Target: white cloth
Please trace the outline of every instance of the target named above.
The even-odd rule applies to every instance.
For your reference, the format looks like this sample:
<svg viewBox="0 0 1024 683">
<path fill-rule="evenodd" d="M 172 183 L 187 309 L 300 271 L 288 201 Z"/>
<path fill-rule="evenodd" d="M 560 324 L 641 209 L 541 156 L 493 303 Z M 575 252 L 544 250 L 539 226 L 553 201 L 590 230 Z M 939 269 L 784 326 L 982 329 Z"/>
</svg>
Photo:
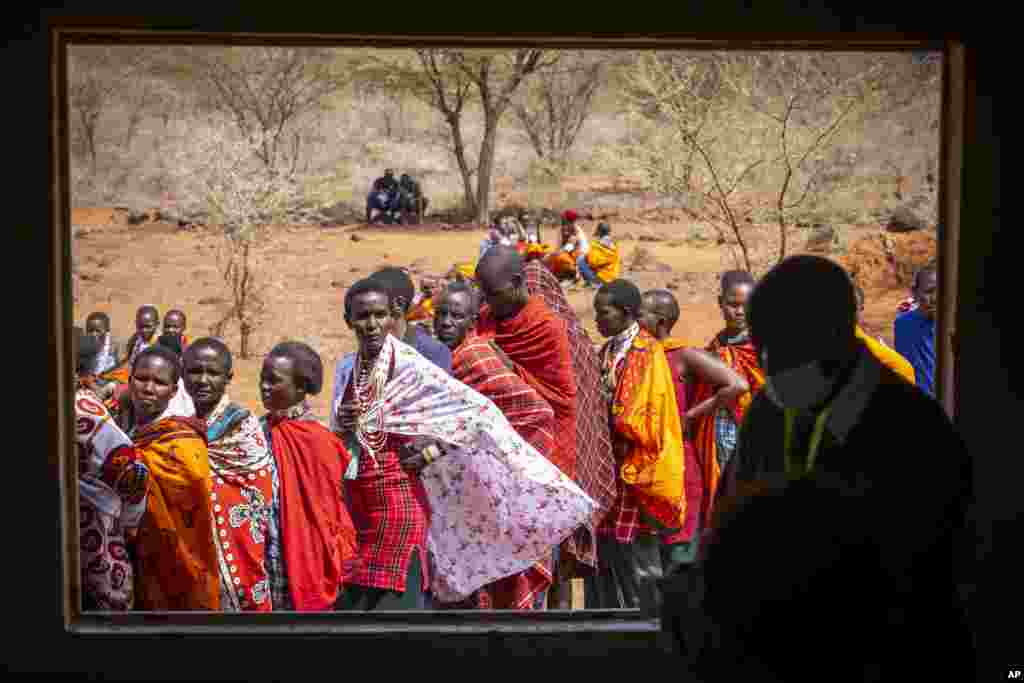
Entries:
<svg viewBox="0 0 1024 683">
<path fill-rule="evenodd" d="M 449 453 L 427 466 L 420 473 L 432 512 L 427 542 L 433 564 L 431 592 L 440 602 L 458 602 L 483 586 L 522 571 L 550 557 L 551 550 L 588 522 L 597 503 L 552 463 L 520 437 L 493 402 L 435 366 L 410 347 L 389 335 L 377 362 L 386 368 L 394 358 L 394 375 L 375 404 L 360 419 L 360 430 L 433 438 L 445 444 Z M 351 353 L 336 364 L 330 426 L 336 430 L 336 413 L 354 370 L 356 355 Z"/>
<path fill-rule="evenodd" d="M 184 417 L 194 417 L 196 414 L 194 403 L 191 397 L 186 390 L 183 380 L 179 378 L 177 392 L 173 396 L 163 417 L 169 416 Z"/>
<path fill-rule="evenodd" d="M 146 496 L 136 505 L 125 503 L 115 490 L 100 479 L 100 473 L 110 454 L 120 448 L 131 448 L 134 444 L 115 422 L 107 409 L 91 392 L 80 390 L 76 394 L 75 401 L 77 446 L 79 451 L 79 491 L 81 499 L 99 512 L 119 520 L 121 527 L 130 528 L 137 527 L 145 510 Z"/>
<path fill-rule="evenodd" d="M 102 374 L 114 368 L 117 364 L 117 359 L 112 350 L 112 336 L 109 332 L 104 335 L 104 339 L 102 347 L 96 358 L 93 372 L 97 375 Z"/>
</svg>

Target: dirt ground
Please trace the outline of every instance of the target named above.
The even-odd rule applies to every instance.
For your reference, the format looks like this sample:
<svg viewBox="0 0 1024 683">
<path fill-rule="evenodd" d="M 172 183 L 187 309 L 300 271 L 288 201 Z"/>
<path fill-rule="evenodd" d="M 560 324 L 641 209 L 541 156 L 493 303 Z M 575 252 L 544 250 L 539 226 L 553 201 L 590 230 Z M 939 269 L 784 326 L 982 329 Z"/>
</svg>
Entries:
<svg viewBox="0 0 1024 683">
<path fill-rule="evenodd" d="M 359 226 L 279 228 L 261 251 L 269 310 L 253 338 L 254 354 L 251 359 L 236 359 L 235 377 L 229 391 L 234 399 L 258 413 L 262 412 L 257 385 L 262 356 L 277 342 L 294 338 L 310 344 L 322 355 L 325 367 L 325 390 L 312 401 L 315 409 L 326 418 L 335 361 L 354 348 L 354 338 L 343 321 L 342 300 L 345 288 L 384 264 L 410 267 L 416 276 L 443 274 L 454 262 L 475 259 L 483 231 L 372 230 Z M 77 325 L 92 311 L 105 311 L 111 316 L 114 334 L 124 340 L 132 333 L 135 310 L 142 304 L 154 304 L 162 313 L 173 307 L 186 311 L 188 318 L 187 333 L 193 338 L 205 335 L 227 309 L 222 281 L 216 266 L 215 252 L 218 236 L 213 230 L 183 231 L 167 223 L 127 224 L 125 213 L 109 209 L 84 209 L 73 212 L 80 296 L 73 309 Z M 679 223 L 622 227 L 621 237 L 664 240 L 656 242 L 619 238 L 626 267 L 636 262 L 641 269 L 623 271 L 643 289 L 671 286 L 681 303 L 682 316 L 674 334 L 702 345 L 720 329 L 721 317 L 715 300 L 718 273 L 732 266 L 723 249 L 712 242 L 679 239 L 690 227 Z M 892 344 L 892 322 L 898 301 L 907 294 L 906 276 L 886 260 L 882 234 L 877 228 L 861 228 L 848 255 L 836 258 L 856 272 L 866 291 L 865 330 Z M 917 262 L 934 254 L 934 236 L 892 235 Z M 596 342 L 600 341 L 593 324 L 592 293 L 582 289 L 567 296 Z M 237 350 L 238 330 L 229 326 L 226 336 L 230 346 Z"/>
</svg>

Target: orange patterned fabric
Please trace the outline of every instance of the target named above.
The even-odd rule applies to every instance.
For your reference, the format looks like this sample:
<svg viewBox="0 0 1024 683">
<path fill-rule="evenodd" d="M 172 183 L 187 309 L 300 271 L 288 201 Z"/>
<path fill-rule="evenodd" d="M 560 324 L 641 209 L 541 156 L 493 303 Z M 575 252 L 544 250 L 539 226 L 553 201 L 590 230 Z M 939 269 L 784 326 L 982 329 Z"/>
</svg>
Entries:
<svg viewBox="0 0 1024 683">
<path fill-rule="evenodd" d="M 549 268 L 556 277 L 574 277 L 576 273 L 576 257 L 575 252 L 569 253 L 560 250 L 559 252 L 548 257 L 546 261 Z"/>
<path fill-rule="evenodd" d="M 715 354 L 727 365 L 739 373 L 750 385 L 751 391 L 741 396 L 731 408 L 735 422 L 740 425 L 755 393 L 763 387 L 765 380 L 764 374 L 758 363 L 756 350 L 749 340 L 740 344 L 730 345 L 723 342 L 723 333 L 716 336 L 706 348 L 707 351 Z M 705 490 L 702 514 L 705 526 L 710 526 L 711 522 L 712 505 L 721 475 L 717 454 L 716 421 L 718 411 L 713 411 L 696 421 L 693 427 L 692 437 L 697 449 L 697 454 L 704 471 Z M 715 389 L 705 383 L 698 383 L 695 390 L 692 405 L 698 406 L 714 394 Z"/>
<path fill-rule="evenodd" d="M 209 504 L 211 488 L 205 424 L 193 418 L 170 417 L 140 428 L 133 437 L 136 448 L 149 471 L 147 508 L 140 526 L 137 544 L 137 606 L 143 610 L 218 610 L 220 606 L 218 560 L 214 540 L 213 513 Z"/>
<path fill-rule="evenodd" d="M 619 278 L 621 270 L 621 261 L 618 246 L 607 247 L 598 240 L 591 244 L 587 258 L 587 262 L 601 282 L 607 283 Z"/>
<path fill-rule="evenodd" d="M 544 259 L 552 249 L 550 245 L 529 243 L 526 248 L 525 256 L 525 260 L 529 261 L 532 260 Z"/>
<path fill-rule="evenodd" d="M 411 322 L 424 321 L 422 320 L 433 321 L 434 313 L 433 297 L 429 297 L 424 299 L 406 315 L 407 321 Z"/>
<path fill-rule="evenodd" d="M 654 519 L 668 528 L 682 527 L 685 515 L 683 434 L 671 369 L 661 343 L 642 330 L 634 341 L 616 388 L 612 409 L 612 427 L 616 437 L 625 440 L 627 444 L 620 471 L 621 480 L 632 487 L 642 507 Z"/>
</svg>

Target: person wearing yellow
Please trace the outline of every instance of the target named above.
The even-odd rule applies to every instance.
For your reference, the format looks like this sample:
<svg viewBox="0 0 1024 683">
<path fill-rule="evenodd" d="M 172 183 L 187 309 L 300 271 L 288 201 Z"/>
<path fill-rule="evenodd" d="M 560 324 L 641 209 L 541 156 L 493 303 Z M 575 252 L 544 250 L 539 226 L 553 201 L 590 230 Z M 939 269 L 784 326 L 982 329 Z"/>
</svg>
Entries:
<svg viewBox="0 0 1024 683">
<path fill-rule="evenodd" d="M 860 324 L 864 306 L 864 293 L 860 285 L 854 285 L 855 292 L 857 297 L 857 324 L 855 328 L 856 337 L 864 344 L 876 359 L 910 383 L 916 384 L 915 372 L 913 366 L 899 353 L 885 344 L 882 340 L 870 337 L 862 328 Z"/>
<path fill-rule="evenodd" d="M 138 352 L 131 365 L 130 398 L 119 415 L 118 422 L 134 445 L 148 471 L 147 504 L 134 545 L 136 560 L 136 607 L 148 611 L 220 610 L 220 585 L 217 556 L 214 517 L 217 506 L 211 504 L 212 489 L 205 422 L 183 412 L 181 405 L 173 401 L 181 378 L 180 360 L 174 352 L 157 343 Z"/>
<path fill-rule="evenodd" d="M 577 267 L 578 260 L 587 250 L 588 246 L 586 237 L 576 223 L 579 214 L 572 210 L 567 210 L 562 214 L 561 243 L 557 251 L 552 252 L 545 257 L 545 263 L 557 279 L 574 281 L 578 278 Z"/>
<path fill-rule="evenodd" d="M 599 223 L 595 235 L 596 239 L 591 243 L 584 239 L 580 245 L 581 254 L 577 259 L 577 269 L 584 281 L 584 287 L 592 287 L 607 283 L 619 278 L 621 271 L 621 261 L 618 247 L 611 238 L 611 230 L 609 225 L 605 223 Z"/>
<path fill-rule="evenodd" d="M 603 388 L 608 402 L 613 448 L 618 469 L 616 499 L 597 532 L 598 566 L 595 575 L 586 577 L 585 598 L 587 609 L 629 608 L 660 609 L 659 579 L 663 576 L 659 531 L 683 527 L 685 513 L 683 432 L 671 369 L 662 344 L 639 324 L 638 317 L 642 302 L 640 290 L 631 282 L 619 278 L 601 286 L 594 300 L 597 330 L 608 339 L 601 351 Z"/>
<path fill-rule="evenodd" d="M 434 298 L 437 293 L 438 285 L 436 281 L 432 278 L 424 278 L 421 282 L 421 296 L 419 300 L 413 307 L 406 316 L 407 322 L 425 322 L 432 323 L 435 315 L 434 304 Z"/>
<path fill-rule="evenodd" d="M 456 281 L 475 281 L 475 277 L 476 261 L 470 261 L 455 264 L 448 272 L 445 276 L 445 280 L 449 282 Z"/>
</svg>

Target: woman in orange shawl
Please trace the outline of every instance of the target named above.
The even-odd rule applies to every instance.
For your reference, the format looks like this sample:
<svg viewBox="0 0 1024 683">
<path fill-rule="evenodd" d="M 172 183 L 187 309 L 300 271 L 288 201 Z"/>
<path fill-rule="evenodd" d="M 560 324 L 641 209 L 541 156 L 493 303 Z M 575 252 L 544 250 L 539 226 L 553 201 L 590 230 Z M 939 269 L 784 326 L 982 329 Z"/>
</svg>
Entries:
<svg viewBox="0 0 1024 683">
<path fill-rule="evenodd" d="M 209 465 L 205 424 L 193 417 L 184 416 L 172 400 L 177 392 L 181 371 L 179 358 L 166 347 L 155 345 L 140 351 L 133 362 L 130 383 L 130 400 L 119 417 L 119 422 L 134 444 L 149 473 L 146 508 L 134 546 L 136 557 L 136 605 L 143 610 L 218 610 L 220 605 L 217 563 L 210 498 Z"/>
<path fill-rule="evenodd" d="M 575 211 L 569 210 L 562 214 L 561 244 L 558 250 L 546 256 L 544 262 L 555 276 L 560 280 L 569 280 L 574 281 L 578 278 L 577 267 L 577 259 L 587 251 L 586 246 L 587 241 L 581 230 L 575 225 L 578 215 Z"/>
<path fill-rule="evenodd" d="M 721 474 L 736 448 L 738 431 L 754 394 L 763 387 L 765 379 L 747 328 L 745 306 L 755 283 L 751 273 L 738 270 L 725 273 L 722 277 L 719 301 L 726 327 L 707 345 L 706 350 L 717 355 L 725 364 L 739 373 L 750 387 L 750 391 L 742 395 L 733 403 L 726 405 L 716 405 L 714 410 L 695 423 L 692 434 L 704 471 L 705 491 L 702 514 L 704 528 L 709 529 L 714 500 Z M 694 405 L 698 406 L 715 397 L 714 388 L 704 384 L 697 389 L 693 398 Z"/>
</svg>

